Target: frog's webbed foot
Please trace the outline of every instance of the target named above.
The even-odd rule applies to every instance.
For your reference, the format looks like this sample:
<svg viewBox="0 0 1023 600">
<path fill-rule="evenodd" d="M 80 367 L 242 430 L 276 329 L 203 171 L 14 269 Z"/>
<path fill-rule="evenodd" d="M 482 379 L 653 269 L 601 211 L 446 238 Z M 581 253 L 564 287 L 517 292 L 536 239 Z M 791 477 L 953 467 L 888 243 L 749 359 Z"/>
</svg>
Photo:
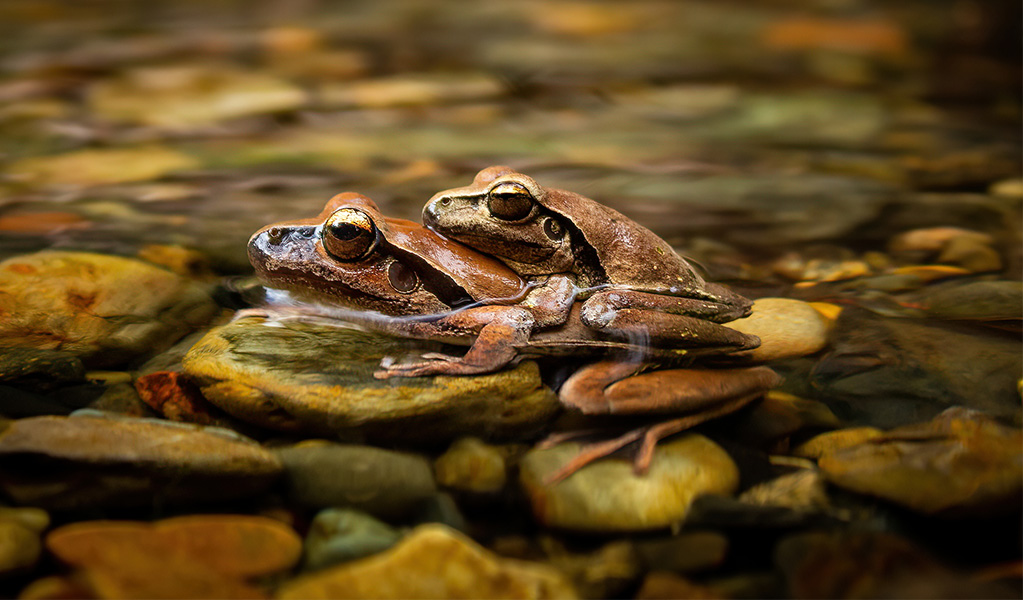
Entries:
<svg viewBox="0 0 1023 600">
<path fill-rule="evenodd" d="M 428 353 L 423 355 L 421 361 L 394 365 L 388 365 L 382 364 L 380 369 L 373 374 L 376 379 L 387 379 L 393 377 L 416 377 L 442 374 L 451 375 L 458 375 L 475 374 L 489 371 L 481 370 L 479 366 L 468 365 L 464 363 L 462 357 L 453 356 L 439 353 Z"/>
</svg>

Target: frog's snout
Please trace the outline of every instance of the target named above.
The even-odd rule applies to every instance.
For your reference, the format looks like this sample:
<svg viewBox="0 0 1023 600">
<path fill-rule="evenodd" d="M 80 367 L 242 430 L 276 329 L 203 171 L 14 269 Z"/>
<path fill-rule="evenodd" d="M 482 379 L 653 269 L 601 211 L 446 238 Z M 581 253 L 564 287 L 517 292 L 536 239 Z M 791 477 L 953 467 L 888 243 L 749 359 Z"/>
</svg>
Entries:
<svg viewBox="0 0 1023 600">
<path fill-rule="evenodd" d="M 440 210 L 439 206 L 441 198 L 436 198 L 427 203 L 423 210 L 422 219 L 424 225 L 429 228 L 433 228 L 439 223 L 440 217 Z"/>
</svg>

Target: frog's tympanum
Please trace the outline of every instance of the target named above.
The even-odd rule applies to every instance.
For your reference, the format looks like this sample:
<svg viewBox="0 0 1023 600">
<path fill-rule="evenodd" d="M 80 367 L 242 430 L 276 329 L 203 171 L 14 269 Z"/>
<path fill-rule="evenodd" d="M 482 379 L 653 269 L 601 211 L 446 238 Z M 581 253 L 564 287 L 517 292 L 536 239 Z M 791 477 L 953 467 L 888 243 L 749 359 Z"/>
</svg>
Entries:
<svg viewBox="0 0 1023 600">
<path fill-rule="evenodd" d="M 472 346 L 463 358 L 429 353 L 423 362 L 382 368 L 377 377 L 485 373 L 501 368 L 522 354 L 561 355 L 595 355 L 619 352 L 629 360 L 605 360 L 580 370 L 567 381 L 560 392 L 561 401 L 586 413 L 694 413 L 605 443 L 568 467 L 566 473 L 634 439 L 645 438 L 638 465 L 644 469 L 658 438 L 739 408 L 778 382 L 776 373 L 764 367 L 737 369 L 653 371 L 630 379 L 655 361 L 661 364 L 686 363 L 695 355 L 756 346 L 758 339 L 706 321 L 686 316 L 694 323 L 674 338 L 663 334 L 635 342 L 583 324 L 581 302 L 569 303 L 564 319 L 537 327 L 534 308 L 527 303 L 531 288 L 512 270 L 500 262 L 412 222 L 384 217 L 370 199 L 351 192 L 335 196 L 316 218 L 268 225 L 250 238 L 248 255 L 259 276 L 273 287 L 286 289 L 300 298 L 356 309 L 344 318 L 393 334 Z"/>
<path fill-rule="evenodd" d="M 498 258 L 528 280 L 542 284 L 532 292 L 524 305 L 530 306 L 539 325 L 564 321 L 575 298 L 584 300 L 581 317 L 585 325 L 619 335 L 641 335 L 675 340 L 682 345 L 723 345 L 713 325 L 749 315 L 752 303 L 722 286 L 705 282 L 671 246 L 652 232 L 610 208 L 570 191 L 540 187 L 533 179 L 508 167 L 494 166 L 479 172 L 470 186 L 440 192 L 432 198 L 423 210 L 423 223 L 438 232 Z M 752 340 L 733 339 L 737 347 Z"/>
</svg>

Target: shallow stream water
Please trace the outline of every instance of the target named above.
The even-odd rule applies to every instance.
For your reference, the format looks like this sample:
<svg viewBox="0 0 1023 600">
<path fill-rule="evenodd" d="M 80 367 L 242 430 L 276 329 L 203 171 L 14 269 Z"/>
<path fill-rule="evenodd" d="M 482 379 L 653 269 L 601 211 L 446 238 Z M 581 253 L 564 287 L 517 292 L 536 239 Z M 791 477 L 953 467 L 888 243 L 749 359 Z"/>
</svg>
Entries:
<svg viewBox="0 0 1023 600">
<path fill-rule="evenodd" d="M 1023 479 L 1020 382 L 1023 254 L 1020 7 L 1010 2 L 741 1 L 371 2 L 76 2 L 14 0 L 0 8 L 0 593 L 30 598 L 183 597 L 1020 597 Z M 573 442 L 544 450 L 537 445 L 551 430 L 629 428 L 650 421 L 642 417 L 587 419 L 557 403 L 556 388 L 585 358 L 543 358 L 480 377 L 374 379 L 381 362 L 451 349 L 281 314 L 232 320 L 236 311 L 266 306 L 245 250 L 251 234 L 270 223 L 314 217 L 334 194 L 351 190 L 372 198 L 387 216 L 416 220 L 436 192 L 469 184 L 477 170 L 507 164 L 545 186 L 570 190 L 612 207 L 665 239 L 706 278 L 755 300 L 756 333 L 778 353 L 758 358 L 785 381 L 743 410 L 660 444 L 648 475 L 632 474 L 630 447 L 554 485 L 544 480 L 579 449 Z"/>
</svg>

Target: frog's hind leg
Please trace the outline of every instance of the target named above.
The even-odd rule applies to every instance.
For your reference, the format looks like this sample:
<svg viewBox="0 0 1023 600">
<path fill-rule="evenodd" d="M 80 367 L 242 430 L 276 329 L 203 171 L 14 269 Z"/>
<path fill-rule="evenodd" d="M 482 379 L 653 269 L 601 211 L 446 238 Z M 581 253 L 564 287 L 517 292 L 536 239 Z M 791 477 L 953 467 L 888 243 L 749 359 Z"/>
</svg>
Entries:
<svg viewBox="0 0 1023 600">
<path fill-rule="evenodd" d="M 747 316 L 750 309 L 750 302 L 738 296 L 743 302 L 732 304 L 715 301 L 711 299 L 656 294 L 629 290 L 610 290 L 597 293 L 583 302 L 579 317 L 588 327 L 602 331 L 609 335 L 626 338 L 632 341 L 640 339 L 656 345 L 670 344 L 685 347 L 717 347 L 738 350 L 750 349 L 759 346 L 759 339 L 755 336 L 744 334 L 718 324 Z"/>
<path fill-rule="evenodd" d="M 632 430 L 616 438 L 584 445 L 579 454 L 548 478 L 548 484 L 560 481 L 584 466 L 631 443 L 642 440 L 634 461 L 634 469 L 641 474 L 649 468 L 657 441 L 712 419 L 732 413 L 758 398 L 767 390 L 779 384 L 782 378 L 766 366 L 736 369 L 676 369 L 635 374 L 642 365 L 605 361 L 583 368 L 567 380 L 558 394 L 563 404 L 577 408 L 587 414 L 643 414 L 690 413 L 661 423 Z"/>
</svg>

